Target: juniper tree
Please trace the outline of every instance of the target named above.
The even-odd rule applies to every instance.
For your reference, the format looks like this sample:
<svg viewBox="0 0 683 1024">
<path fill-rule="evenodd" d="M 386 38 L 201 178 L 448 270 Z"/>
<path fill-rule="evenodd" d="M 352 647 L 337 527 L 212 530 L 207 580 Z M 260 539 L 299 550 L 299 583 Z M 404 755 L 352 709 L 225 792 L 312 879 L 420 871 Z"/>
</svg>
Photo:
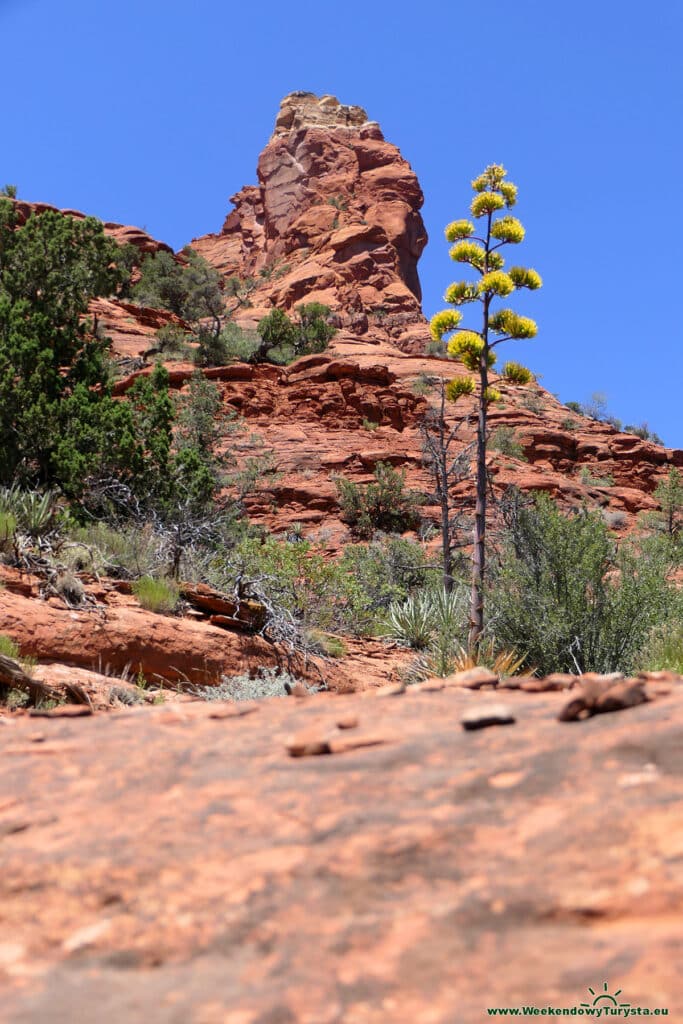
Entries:
<svg viewBox="0 0 683 1024">
<path fill-rule="evenodd" d="M 505 246 L 522 242 L 526 231 L 520 221 L 506 212 L 517 200 L 517 187 L 507 179 L 503 166 L 492 164 L 471 183 L 475 194 L 470 207 L 472 217 L 481 226 L 477 235 L 473 221 L 467 219 L 455 220 L 445 230 L 446 240 L 451 243 L 450 255 L 454 262 L 469 266 L 480 276 L 472 282 L 465 280 L 455 282 L 446 290 L 445 301 L 452 307 L 438 313 L 431 320 L 431 336 L 438 342 L 449 334 L 448 353 L 463 362 L 471 374 L 453 379 L 447 386 L 447 396 L 452 402 L 464 395 L 477 395 L 476 495 L 469 639 L 471 649 L 477 650 L 484 623 L 484 581 L 486 550 L 487 475 L 486 470 L 487 417 L 490 404 L 500 399 L 500 392 L 489 384 L 489 374 L 496 362 L 495 348 L 507 340 L 533 338 L 537 332 L 536 322 L 508 308 L 494 309 L 493 303 L 522 288 L 534 290 L 541 286 L 541 278 L 535 270 L 519 266 L 504 270 L 505 261 L 500 251 Z M 482 310 L 479 329 L 460 328 L 463 315 L 459 307 L 477 302 Z M 502 373 L 515 383 L 528 383 L 533 375 L 518 364 L 507 364 Z"/>
</svg>

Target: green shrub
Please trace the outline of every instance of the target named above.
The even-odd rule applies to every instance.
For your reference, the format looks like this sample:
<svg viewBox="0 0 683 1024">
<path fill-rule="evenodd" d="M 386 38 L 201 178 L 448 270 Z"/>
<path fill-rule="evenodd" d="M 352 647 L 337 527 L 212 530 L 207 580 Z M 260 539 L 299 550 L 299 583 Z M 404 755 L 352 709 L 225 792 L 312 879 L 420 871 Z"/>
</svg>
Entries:
<svg viewBox="0 0 683 1024">
<path fill-rule="evenodd" d="M 665 617 L 674 593 L 666 578 L 668 566 L 662 558 L 642 558 L 639 552 L 625 545 L 618 547 L 600 514 L 584 510 L 573 516 L 564 516 L 546 495 L 538 495 L 533 503 L 525 506 L 517 496 L 508 507 L 503 556 L 492 581 L 490 597 L 490 627 L 498 645 L 527 653 L 527 663 L 544 674 L 556 671 L 629 671 L 653 624 Z"/>
<path fill-rule="evenodd" d="M 186 249 L 183 254 L 185 262 L 178 261 L 171 253 L 160 252 L 146 256 L 140 267 L 140 279 L 132 290 L 134 299 L 143 305 L 168 310 L 189 323 L 195 323 L 204 318 L 214 319 L 216 331 L 220 329 L 220 319 L 224 312 L 224 301 L 220 274 L 205 260 L 192 250 Z"/>
<path fill-rule="evenodd" d="M 11 638 L 4 634 L 0 634 L 0 654 L 13 659 L 18 660 L 20 657 L 20 650 L 18 646 Z"/>
<path fill-rule="evenodd" d="M 15 516 L 11 513 L 0 509 L 0 553 L 5 553 L 10 551 L 14 542 L 17 526 L 17 522 Z"/>
<path fill-rule="evenodd" d="M 156 332 L 156 350 L 162 355 L 165 360 L 187 360 L 193 358 L 195 352 L 188 343 L 191 339 L 190 335 L 178 325 L 172 324 L 166 324 Z"/>
<path fill-rule="evenodd" d="M 198 332 L 198 347 L 195 354 L 195 360 L 198 366 L 206 367 L 224 365 L 234 362 L 251 362 L 260 345 L 258 334 L 254 331 L 243 329 L 233 322 L 229 322 L 223 329 L 217 337 L 210 331 Z"/>
<path fill-rule="evenodd" d="M 324 351 L 337 330 L 327 321 L 330 315 L 330 308 L 320 303 L 301 304 L 297 307 L 298 321 L 294 322 L 280 309 L 274 309 L 258 323 L 260 343 L 250 358 L 252 362 L 270 362 L 284 364 L 303 356 Z"/>
<path fill-rule="evenodd" d="M 393 533 L 401 533 L 418 527 L 420 519 L 418 508 L 422 500 L 418 493 L 407 489 L 405 483 L 405 472 L 396 470 L 388 463 L 379 462 L 374 469 L 374 481 L 366 485 L 359 485 L 348 479 L 341 477 L 335 480 L 343 519 L 359 537 L 370 538 L 376 530 Z"/>
<path fill-rule="evenodd" d="M 413 383 L 412 388 L 414 394 L 421 396 L 425 396 L 431 393 L 434 387 L 434 379 L 425 373 L 420 373 Z"/>
<path fill-rule="evenodd" d="M 114 578 L 131 579 L 152 574 L 162 563 L 163 540 L 149 524 L 140 527 L 130 524 L 118 528 L 99 521 L 88 526 L 73 528 L 70 534 L 71 545 L 64 548 L 63 559 L 72 571 L 102 572 Z"/>
<path fill-rule="evenodd" d="M 624 425 L 623 431 L 637 436 L 642 439 L 658 445 L 663 445 L 664 443 L 661 437 L 655 432 L 650 429 L 646 421 L 639 425 Z"/>
<path fill-rule="evenodd" d="M 420 545 L 405 538 L 388 537 L 365 544 L 346 545 L 339 564 L 342 574 L 345 604 L 340 625 L 354 633 L 365 634 L 374 632 L 383 613 L 394 603 L 400 603 L 417 591 L 429 587 L 440 576 L 436 566 L 426 558 L 425 553 Z"/>
<path fill-rule="evenodd" d="M 333 560 L 304 539 L 283 541 L 271 536 L 263 538 L 250 536 L 242 539 L 234 548 L 213 553 L 206 576 L 208 583 L 229 594 L 248 580 L 254 581 L 248 592 L 264 599 L 276 616 L 290 618 L 306 631 L 330 631 L 367 635 L 376 631 L 378 619 L 393 601 L 403 600 L 418 587 L 423 587 L 439 573 L 432 572 L 419 545 L 400 538 L 388 538 L 365 545 L 348 545 L 340 559 Z"/>
<path fill-rule="evenodd" d="M 312 646 L 315 652 L 329 658 L 340 658 L 346 655 L 347 649 L 345 642 L 341 637 L 318 630 L 314 629 L 308 631 L 308 639 Z"/>
<path fill-rule="evenodd" d="M 492 434 L 488 442 L 488 446 L 490 450 L 497 451 L 506 456 L 515 458 L 522 461 L 528 461 L 525 455 L 523 446 L 518 442 L 515 431 L 511 427 L 505 426 L 500 426 Z"/>
<path fill-rule="evenodd" d="M 377 430 L 379 426 L 379 423 L 364 418 L 361 424 L 362 428 L 368 431 L 373 432 Z"/>
<path fill-rule="evenodd" d="M 131 589 L 142 607 L 146 610 L 161 614 L 170 613 L 175 609 L 179 596 L 178 587 L 173 581 L 153 578 L 149 576 L 144 576 L 134 582 Z"/>
<path fill-rule="evenodd" d="M 638 667 L 642 670 L 669 670 L 683 675 L 683 617 L 679 606 L 678 615 L 673 615 L 668 621 L 655 627 L 649 635 L 638 657 Z"/>
<path fill-rule="evenodd" d="M 597 476 L 593 475 L 588 467 L 582 466 L 579 475 L 580 482 L 587 487 L 609 487 L 614 485 L 614 478 L 610 473 L 603 476 Z"/>
</svg>

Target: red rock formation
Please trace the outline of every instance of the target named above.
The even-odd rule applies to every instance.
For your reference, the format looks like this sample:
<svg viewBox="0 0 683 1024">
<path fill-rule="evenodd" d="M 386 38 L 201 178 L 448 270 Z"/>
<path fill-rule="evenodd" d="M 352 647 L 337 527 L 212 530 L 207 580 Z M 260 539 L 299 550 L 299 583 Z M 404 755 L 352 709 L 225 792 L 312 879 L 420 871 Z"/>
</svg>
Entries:
<svg viewBox="0 0 683 1024">
<path fill-rule="evenodd" d="M 259 187 L 246 187 L 233 197 L 234 210 L 229 214 L 221 232 L 194 240 L 191 246 L 227 276 L 257 277 L 258 285 L 253 301 L 258 307 L 273 305 L 288 309 L 303 301 L 325 301 L 356 334 L 390 335 L 407 344 L 416 328 L 424 336 L 417 262 L 428 238 L 419 211 L 424 199 L 417 178 L 396 147 L 386 142 L 377 122 L 370 122 L 362 108 L 343 106 L 331 95 L 318 99 L 311 93 L 294 93 L 283 100 L 273 135 L 258 161 Z"/>
<path fill-rule="evenodd" d="M 154 254 L 160 251 L 172 253 L 172 248 L 168 245 L 155 239 L 141 228 L 121 225 L 114 222 L 104 222 L 105 233 L 111 237 L 120 245 L 131 244 L 143 254 Z M 54 211 L 78 220 L 84 220 L 87 215 L 77 210 L 61 209 L 46 203 L 33 203 L 21 200 L 13 200 L 19 225 L 24 224 L 27 218 L 33 214 L 39 214 L 46 211 Z"/>
</svg>

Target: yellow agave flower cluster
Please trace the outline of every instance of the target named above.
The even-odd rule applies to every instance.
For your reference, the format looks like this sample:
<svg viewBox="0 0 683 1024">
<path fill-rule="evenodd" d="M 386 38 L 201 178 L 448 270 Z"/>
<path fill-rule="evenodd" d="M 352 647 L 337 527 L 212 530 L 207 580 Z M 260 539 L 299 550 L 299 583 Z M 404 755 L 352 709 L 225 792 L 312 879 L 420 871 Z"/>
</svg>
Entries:
<svg viewBox="0 0 683 1024">
<path fill-rule="evenodd" d="M 537 335 L 537 325 L 533 319 L 519 315 L 510 309 L 503 309 L 492 315 L 489 320 L 489 328 L 498 335 L 506 335 L 511 339 L 531 339 Z"/>
<path fill-rule="evenodd" d="M 474 223 L 465 219 L 452 222 L 445 228 L 445 234 L 447 241 L 452 242 L 469 237 L 474 233 Z"/>
<path fill-rule="evenodd" d="M 471 182 L 475 194 L 470 207 L 473 218 L 487 217 L 485 238 L 473 238 L 476 226 L 468 219 L 455 220 L 445 229 L 446 239 L 451 245 L 449 255 L 456 262 L 468 264 L 481 274 L 478 282 L 457 281 L 449 286 L 444 297 L 449 306 L 458 307 L 476 301 L 483 301 L 488 310 L 490 299 L 506 297 L 519 288 L 534 290 L 542 286 L 541 276 L 533 269 L 515 266 L 504 272 L 505 261 L 498 250 L 503 245 L 523 242 L 526 230 L 518 219 L 508 214 L 492 219 L 494 212 L 514 207 L 517 199 L 517 187 L 505 180 L 507 172 L 502 165 L 493 164 Z M 459 360 L 474 373 L 480 370 L 482 353 L 486 347 L 486 363 L 489 368 L 494 366 L 496 359 L 484 334 L 460 328 L 462 314 L 456 307 L 438 313 L 432 318 L 430 326 L 432 338 L 441 342 L 446 335 L 453 334 L 448 344 L 448 353 Z M 537 332 L 536 322 L 509 309 L 504 309 L 489 314 L 488 327 L 498 341 L 535 337 Z M 475 380 L 470 377 L 460 377 L 449 383 L 446 394 L 452 401 L 475 392 Z M 534 379 L 530 371 L 518 363 L 505 363 L 503 376 L 512 383 L 527 384 Z M 499 400 L 501 394 L 494 388 L 485 388 L 482 397 L 486 403 Z"/>
<path fill-rule="evenodd" d="M 481 355 L 484 348 L 484 341 L 479 333 L 472 331 L 463 330 L 454 336 L 448 344 L 448 353 L 462 362 L 468 369 L 475 371 L 479 369 Z M 494 366 L 496 361 L 495 353 L 489 350 L 487 354 L 487 363 L 490 368 Z"/>
<path fill-rule="evenodd" d="M 503 365 L 502 374 L 506 381 L 513 384 L 526 385 L 535 380 L 533 373 L 529 369 L 518 363 L 513 361 L 508 361 Z"/>
</svg>

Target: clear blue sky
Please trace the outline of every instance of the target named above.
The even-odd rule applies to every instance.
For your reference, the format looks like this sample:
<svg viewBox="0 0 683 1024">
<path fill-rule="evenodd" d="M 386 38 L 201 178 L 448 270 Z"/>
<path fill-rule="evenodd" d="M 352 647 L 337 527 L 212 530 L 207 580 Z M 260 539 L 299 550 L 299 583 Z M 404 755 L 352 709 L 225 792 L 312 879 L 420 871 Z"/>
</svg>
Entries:
<svg viewBox="0 0 683 1024">
<path fill-rule="evenodd" d="M 342 102 L 362 104 L 415 168 L 425 193 L 424 215 L 431 240 L 420 264 L 426 314 L 434 313 L 453 274 L 442 232 L 446 222 L 467 212 L 470 179 L 489 162 L 503 162 L 521 189 L 517 211 L 527 228 L 527 240 L 517 254 L 542 272 L 545 289 L 528 297 L 523 311 L 535 316 L 540 328 L 536 341 L 508 346 L 509 357 L 526 360 L 560 399 L 587 399 L 593 391 L 606 391 L 611 412 L 629 423 L 647 420 L 669 445 L 683 447 L 683 427 L 676 411 L 683 374 L 680 259 L 682 241 L 683 5 L 625 0 L 489 0 L 485 5 L 461 0 L 347 0 L 235 3 L 228 0 L 117 0 L 116 4 L 83 0 L 0 0 L 2 131 L 0 146 L 0 180 L 18 184 L 21 197 L 84 210 L 105 219 L 140 225 L 177 248 L 195 236 L 220 228 L 232 193 L 255 180 L 255 161 L 270 134 L 281 96 L 297 88 L 337 95 Z"/>
</svg>

